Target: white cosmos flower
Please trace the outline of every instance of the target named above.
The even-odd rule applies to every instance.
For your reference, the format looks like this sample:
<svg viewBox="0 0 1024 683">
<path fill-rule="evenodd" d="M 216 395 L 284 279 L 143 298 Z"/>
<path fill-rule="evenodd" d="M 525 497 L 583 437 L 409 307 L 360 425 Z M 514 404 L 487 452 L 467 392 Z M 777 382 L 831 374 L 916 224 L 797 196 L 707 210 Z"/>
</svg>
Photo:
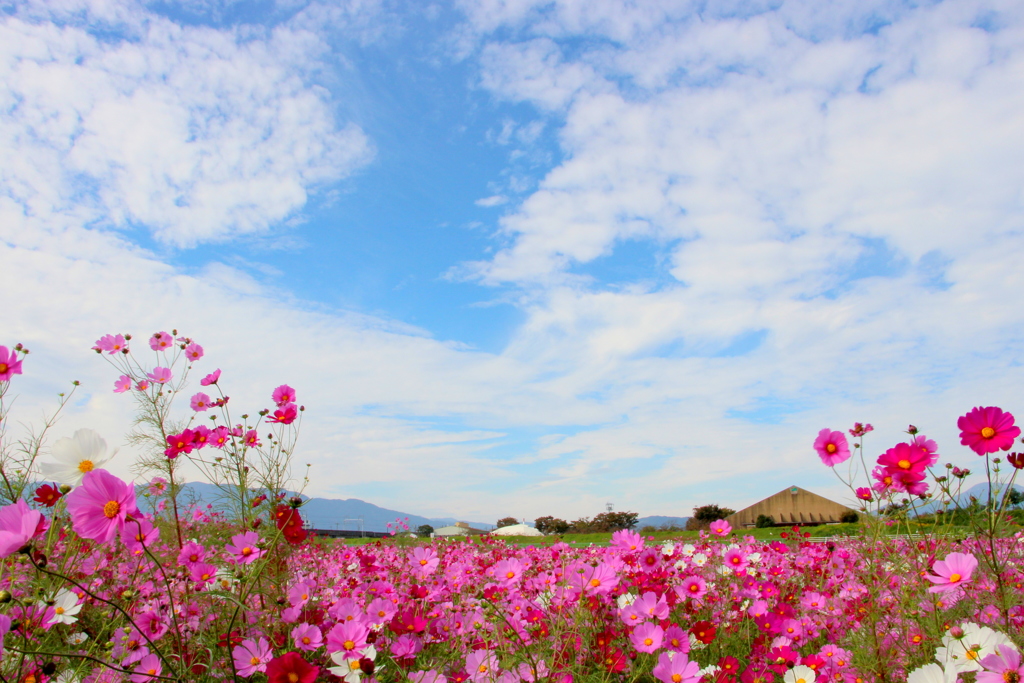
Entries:
<svg viewBox="0 0 1024 683">
<path fill-rule="evenodd" d="M 339 677 L 344 679 L 347 683 L 359 683 L 360 679 L 364 674 L 360 667 L 360 659 L 364 658 L 375 661 L 376 651 L 372 645 L 364 648 L 362 655 L 353 659 L 348 658 L 348 651 L 340 651 L 331 653 L 331 658 L 338 666 L 327 668 L 330 672 Z M 375 670 L 383 667 L 375 664 Z"/>
<path fill-rule="evenodd" d="M 910 672 L 907 679 L 907 683 L 954 683 L 957 678 L 957 674 L 953 666 L 945 670 L 937 664 L 932 663 L 923 666 Z"/>
<path fill-rule="evenodd" d="M 703 567 L 708 560 L 707 556 L 703 553 L 697 553 L 693 555 L 692 560 L 693 564 L 698 567 Z"/>
<path fill-rule="evenodd" d="M 80 612 L 82 606 L 79 601 L 79 595 L 65 589 L 61 589 L 57 594 L 52 605 L 55 613 L 50 624 L 70 624 L 74 623 L 78 620 L 76 615 Z M 48 603 L 40 602 L 39 605 L 45 607 Z"/>
<path fill-rule="evenodd" d="M 797 665 L 787 671 L 784 675 L 784 679 L 785 683 L 814 683 L 816 676 L 815 671 L 809 667 L 804 665 Z"/>
<path fill-rule="evenodd" d="M 107 444 L 96 431 L 89 429 L 78 429 L 72 438 L 63 438 L 55 442 L 52 447 L 52 455 L 57 459 L 58 463 L 41 463 L 41 472 L 48 479 L 72 486 L 78 486 L 87 472 L 100 468 L 116 454 L 116 450 L 107 457 Z"/>
<path fill-rule="evenodd" d="M 66 641 L 69 645 L 79 645 L 87 641 L 89 637 L 86 633 L 82 632 L 77 632 L 71 634 L 67 636 Z"/>
<path fill-rule="evenodd" d="M 948 632 L 942 637 L 942 645 L 936 651 L 935 658 L 947 671 L 952 670 L 956 673 L 981 671 L 980 660 L 991 654 L 995 654 L 997 645 L 1004 644 L 1016 648 L 1010 639 L 1005 635 L 989 628 L 972 623 L 965 623 L 958 626 L 964 632 L 961 638 L 955 638 Z"/>
<path fill-rule="evenodd" d="M 626 593 L 617 598 L 617 604 L 620 610 L 625 608 L 630 605 L 634 603 L 637 598 L 636 594 Z"/>
</svg>

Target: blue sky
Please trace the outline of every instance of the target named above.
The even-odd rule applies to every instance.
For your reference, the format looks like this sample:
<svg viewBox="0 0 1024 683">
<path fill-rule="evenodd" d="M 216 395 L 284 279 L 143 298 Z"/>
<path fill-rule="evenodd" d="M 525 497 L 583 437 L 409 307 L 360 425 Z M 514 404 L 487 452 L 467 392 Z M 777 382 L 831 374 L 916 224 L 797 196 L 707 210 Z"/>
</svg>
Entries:
<svg viewBox="0 0 1024 683">
<path fill-rule="evenodd" d="M 0 13 L 0 179 L 0 287 L 10 294 L 0 343 L 24 342 L 33 349 L 18 407 L 35 415 L 65 378 L 83 379 L 83 393 L 54 436 L 92 425 L 116 445 L 129 424 L 128 407 L 107 391 L 114 377 L 86 351 L 101 334 L 179 328 L 202 342 L 237 397 L 259 409 L 273 387 L 288 381 L 309 409 L 296 459 L 314 466 L 309 495 L 361 498 L 429 517 L 590 516 L 610 502 L 643 514 L 683 515 L 709 501 L 740 508 L 795 483 L 841 500 L 850 497 L 809 450 L 818 429 L 875 422 L 870 453 L 891 447 L 911 421 L 936 438 L 951 462 L 972 464 L 957 444 L 955 418 L 977 404 L 1016 409 L 1021 360 L 1024 152 L 1024 11 L 1013 2 L 686 2 L 489 0 L 418 3 L 379 0 L 155 3 L 64 1 L 10 3 Z M 114 470 L 127 475 L 132 450 L 125 447 Z"/>
</svg>

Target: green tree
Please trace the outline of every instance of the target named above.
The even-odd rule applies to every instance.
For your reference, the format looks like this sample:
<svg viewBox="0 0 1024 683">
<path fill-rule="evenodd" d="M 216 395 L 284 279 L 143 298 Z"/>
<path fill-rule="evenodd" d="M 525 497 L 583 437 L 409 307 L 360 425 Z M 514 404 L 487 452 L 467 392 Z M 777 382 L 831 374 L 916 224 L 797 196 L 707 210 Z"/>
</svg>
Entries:
<svg viewBox="0 0 1024 683">
<path fill-rule="evenodd" d="M 517 519 L 513 517 L 507 517 L 501 519 L 497 521 L 497 528 L 501 528 L 515 525 L 519 523 Z"/>
<path fill-rule="evenodd" d="M 429 537 L 436 530 L 431 525 L 427 524 L 423 524 L 418 527 L 415 531 L 416 535 L 422 537 Z"/>
<path fill-rule="evenodd" d="M 565 533 L 570 529 L 570 524 L 564 520 L 559 518 L 555 518 L 551 516 L 543 516 L 535 520 L 535 526 L 537 530 L 543 533 L 560 535 Z"/>
<path fill-rule="evenodd" d="M 700 530 L 709 528 L 710 524 L 719 519 L 724 519 L 736 512 L 732 509 L 714 504 L 708 504 L 693 508 L 693 515 L 687 522 L 686 529 L 690 531 Z"/>
<path fill-rule="evenodd" d="M 760 514 L 757 518 L 755 524 L 755 528 L 767 528 L 774 527 L 776 523 L 773 517 L 769 515 Z"/>
</svg>

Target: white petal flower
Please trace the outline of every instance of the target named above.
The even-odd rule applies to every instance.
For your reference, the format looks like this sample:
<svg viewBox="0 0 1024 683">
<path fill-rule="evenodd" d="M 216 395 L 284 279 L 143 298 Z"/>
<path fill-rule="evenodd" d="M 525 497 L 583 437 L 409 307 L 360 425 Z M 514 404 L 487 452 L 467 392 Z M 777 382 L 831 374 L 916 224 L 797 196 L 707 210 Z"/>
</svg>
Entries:
<svg viewBox="0 0 1024 683">
<path fill-rule="evenodd" d="M 58 463 L 41 463 L 41 472 L 48 479 L 72 486 L 80 486 L 83 476 L 88 472 L 99 468 L 111 459 L 116 452 L 107 455 L 107 444 L 96 431 L 89 429 L 81 429 L 76 431 L 72 438 L 63 438 L 55 442 L 52 447 L 52 455 L 57 459 Z"/>
<path fill-rule="evenodd" d="M 907 683 L 955 683 L 957 676 L 954 666 L 946 670 L 937 664 L 932 663 L 923 666 L 910 672 L 908 676 Z"/>
<path fill-rule="evenodd" d="M 963 632 L 962 637 L 956 638 L 947 632 L 942 639 L 942 646 L 937 648 L 935 658 L 947 670 L 953 670 L 957 673 L 981 671 L 980 660 L 989 655 L 996 653 L 996 647 L 1001 644 L 1009 645 L 1015 647 L 1010 639 L 1005 635 L 988 628 L 972 623 L 964 623 L 959 627 Z"/>
<path fill-rule="evenodd" d="M 79 601 L 79 595 L 65 589 L 61 589 L 55 597 L 52 605 L 55 613 L 50 624 L 69 624 L 74 623 L 78 620 L 77 615 L 80 611 L 82 606 Z M 48 603 L 40 602 L 40 606 L 46 606 Z"/>
<path fill-rule="evenodd" d="M 801 665 L 797 665 L 787 671 L 784 675 L 784 679 L 785 683 L 815 683 L 816 674 L 814 670 L 807 666 Z"/>
</svg>

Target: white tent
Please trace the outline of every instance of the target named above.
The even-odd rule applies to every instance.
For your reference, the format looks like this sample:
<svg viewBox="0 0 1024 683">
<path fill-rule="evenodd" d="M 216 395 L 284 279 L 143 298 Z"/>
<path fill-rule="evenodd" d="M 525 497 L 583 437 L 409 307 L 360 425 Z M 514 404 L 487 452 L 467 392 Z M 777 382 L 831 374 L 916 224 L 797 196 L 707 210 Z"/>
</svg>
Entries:
<svg viewBox="0 0 1024 683">
<path fill-rule="evenodd" d="M 533 527 L 528 526 L 524 524 L 517 524 L 515 525 L 507 526 L 496 529 L 490 532 L 492 535 L 507 536 L 543 536 L 544 534 Z"/>
</svg>

